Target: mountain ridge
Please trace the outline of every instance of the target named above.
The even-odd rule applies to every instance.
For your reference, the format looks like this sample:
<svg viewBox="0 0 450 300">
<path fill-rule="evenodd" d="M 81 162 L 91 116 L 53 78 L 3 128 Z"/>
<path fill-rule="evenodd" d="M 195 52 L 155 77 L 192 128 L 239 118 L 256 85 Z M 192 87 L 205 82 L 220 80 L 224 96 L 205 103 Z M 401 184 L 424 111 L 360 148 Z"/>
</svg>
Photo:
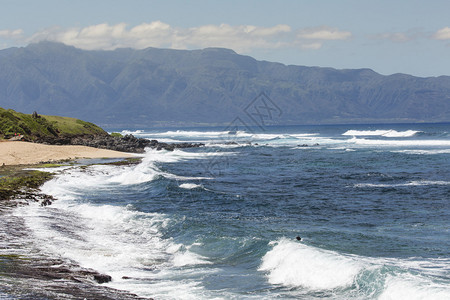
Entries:
<svg viewBox="0 0 450 300">
<path fill-rule="evenodd" d="M 99 124 L 104 127 L 134 127 L 203 125 L 208 124 L 226 124 L 243 114 L 243 109 L 263 91 L 282 111 L 280 119 L 273 120 L 274 124 L 380 123 L 391 122 L 450 122 L 450 76 L 428 77 L 424 78 L 403 74 L 381 75 L 369 69 L 350 69 L 338 70 L 331 68 L 296 66 L 257 60 L 249 56 L 240 55 L 230 49 L 208 48 L 201 50 L 180 50 L 149 48 L 137 50 L 127 48 L 110 51 L 89 51 L 53 42 L 42 42 L 22 48 L 11 48 L 0 51 L 0 106 L 27 112 L 37 111 L 44 114 L 67 115 Z"/>
</svg>

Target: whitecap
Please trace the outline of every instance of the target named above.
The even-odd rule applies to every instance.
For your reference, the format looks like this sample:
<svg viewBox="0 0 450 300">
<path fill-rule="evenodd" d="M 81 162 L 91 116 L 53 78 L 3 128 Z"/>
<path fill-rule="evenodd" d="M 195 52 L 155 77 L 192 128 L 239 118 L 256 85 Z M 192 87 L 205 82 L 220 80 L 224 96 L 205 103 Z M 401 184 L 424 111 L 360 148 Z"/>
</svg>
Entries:
<svg viewBox="0 0 450 300">
<path fill-rule="evenodd" d="M 413 136 L 420 131 L 413 130 L 399 131 L 401 132 L 391 129 L 389 130 L 349 130 L 342 134 L 342 135 L 347 136 L 375 136 L 394 137 L 411 137 Z"/>
<path fill-rule="evenodd" d="M 421 299 L 438 300 L 450 299 L 450 287 L 446 284 L 433 282 L 432 280 L 424 277 L 407 273 L 395 276 L 390 275 L 386 278 L 384 289 L 378 299 L 380 300 L 399 299 L 417 300 Z"/>
<path fill-rule="evenodd" d="M 183 252 L 177 252 L 174 256 L 172 262 L 175 267 L 180 267 L 192 265 L 200 265 L 211 264 L 213 263 L 209 261 L 204 257 L 198 254 L 192 252 L 188 250 L 187 250 Z"/>
<path fill-rule="evenodd" d="M 333 291 L 339 298 L 343 298 L 372 299 L 375 295 L 379 299 L 450 299 L 450 288 L 446 279 L 448 273 L 449 259 L 419 259 L 381 258 L 344 254 L 314 247 L 301 242 L 292 241 L 284 238 L 270 243 L 273 248 L 264 255 L 259 270 L 265 272 L 269 283 L 297 289 L 303 293 L 311 293 Z"/>
<path fill-rule="evenodd" d="M 120 133 L 123 135 L 129 135 L 129 134 L 137 136 L 145 134 L 144 130 L 138 130 L 132 131 L 128 130 L 124 130 Z"/>
<path fill-rule="evenodd" d="M 360 138 L 353 137 L 353 138 L 348 140 L 348 142 L 358 145 L 383 146 L 393 147 L 404 146 L 450 146 L 450 140 L 385 140 L 375 139 L 377 140 Z"/>
<path fill-rule="evenodd" d="M 420 186 L 441 185 L 450 185 L 450 181 L 435 181 L 423 180 L 419 180 L 417 181 L 412 181 L 404 183 L 388 184 L 365 183 L 359 183 L 354 185 L 354 187 L 359 188 L 369 188 L 373 187 L 378 188 L 388 188 L 401 187 L 416 186 Z"/>
<path fill-rule="evenodd" d="M 268 281 L 272 284 L 279 284 L 285 286 L 306 288 L 312 290 L 327 290 L 347 287 L 352 285 L 356 277 L 363 267 L 357 260 L 349 256 L 345 256 L 338 253 L 308 246 L 302 243 L 294 242 L 284 239 L 279 240 L 272 249 L 262 258 L 262 263 L 259 270 L 267 272 Z"/>
<path fill-rule="evenodd" d="M 188 189 L 203 188 L 203 186 L 199 184 L 187 183 L 182 183 L 184 184 L 180 184 L 179 187 L 184 189 Z"/>
<path fill-rule="evenodd" d="M 415 149 L 413 150 L 408 149 L 404 150 L 400 150 L 392 151 L 390 152 L 397 153 L 401 153 L 417 155 L 427 155 L 446 154 L 450 154 L 450 149 L 432 149 L 428 150 L 422 149 Z"/>
<path fill-rule="evenodd" d="M 181 130 L 177 130 L 175 131 L 170 131 L 153 133 L 149 133 L 149 135 L 155 136 L 172 137 L 203 137 L 216 138 L 218 137 L 231 135 L 230 132 L 226 131 L 197 131 Z M 238 134 L 244 134 L 244 132 L 239 131 L 235 133 Z"/>
</svg>

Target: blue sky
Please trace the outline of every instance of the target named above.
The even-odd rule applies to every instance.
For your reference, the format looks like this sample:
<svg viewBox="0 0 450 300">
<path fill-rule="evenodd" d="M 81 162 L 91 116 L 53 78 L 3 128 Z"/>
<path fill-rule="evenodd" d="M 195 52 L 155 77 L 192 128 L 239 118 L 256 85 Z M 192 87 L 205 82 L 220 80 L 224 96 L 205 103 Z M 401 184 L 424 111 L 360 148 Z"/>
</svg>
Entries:
<svg viewBox="0 0 450 300">
<path fill-rule="evenodd" d="M 0 0 L 0 49 L 46 40 L 62 42 L 82 49 L 102 49 L 109 50 L 121 47 L 143 48 L 152 47 L 183 49 L 199 49 L 207 47 L 223 47 L 230 48 L 241 54 L 249 55 L 258 59 L 298 65 L 332 67 L 340 69 L 353 68 L 370 68 L 382 74 L 405 73 L 424 77 L 429 76 L 450 75 L 450 0 L 310 0 L 282 1 L 255 0 L 227 1 L 205 0 L 194 1 L 108 0 Z"/>
</svg>

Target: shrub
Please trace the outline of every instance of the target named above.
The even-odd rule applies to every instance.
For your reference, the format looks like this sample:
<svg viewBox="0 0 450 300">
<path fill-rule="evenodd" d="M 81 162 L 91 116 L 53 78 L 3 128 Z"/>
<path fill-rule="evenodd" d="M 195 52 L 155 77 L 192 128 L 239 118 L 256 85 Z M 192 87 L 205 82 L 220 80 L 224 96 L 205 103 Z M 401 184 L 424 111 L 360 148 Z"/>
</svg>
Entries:
<svg viewBox="0 0 450 300">
<path fill-rule="evenodd" d="M 120 133 L 116 132 L 113 132 L 109 135 L 113 137 L 118 137 L 122 138 L 124 136 Z"/>
</svg>

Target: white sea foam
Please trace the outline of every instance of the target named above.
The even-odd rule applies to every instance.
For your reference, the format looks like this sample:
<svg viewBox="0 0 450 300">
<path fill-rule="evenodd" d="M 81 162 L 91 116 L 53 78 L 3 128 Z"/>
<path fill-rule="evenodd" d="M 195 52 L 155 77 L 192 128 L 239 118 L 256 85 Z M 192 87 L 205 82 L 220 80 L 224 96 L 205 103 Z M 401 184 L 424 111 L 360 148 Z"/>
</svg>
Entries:
<svg viewBox="0 0 450 300">
<path fill-rule="evenodd" d="M 228 131 L 193 131 L 181 130 L 177 130 L 175 131 L 170 131 L 155 133 L 150 133 L 148 134 L 153 136 L 172 137 L 189 137 L 216 138 L 226 136 L 232 136 L 236 135 L 243 136 L 249 136 L 251 135 L 243 131 L 237 131 L 236 133 L 232 133 Z"/>
<path fill-rule="evenodd" d="M 283 239 L 274 243 L 274 247 L 263 258 L 259 270 L 267 272 L 268 279 L 271 284 L 277 284 L 294 287 L 301 287 L 313 290 L 325 290 L 348 287 L 352 285 L 357 275 L 364 266 L 355 259 L 349 256 L 345 256 L 334 252 L 308 246 L 302 243 L 297 243 Z"/>
<path fill-rule="evenodd" d="M 178 268 L 191 266 L 196 267 L 211 264 L 206 258 L 191 251 L 185 246 L 162 237 L 162 232 L 172 220 L 163 214 L 138 212 L 125 207 L 106 205 L 76 204 L 72 202 L 58 200 L 50 207 L 41 207 L 37 204 L 16 209 L 15 215 L 24 218 L 26 226 L 32 230 L 34 237 L 33 241 L 52 257 L 61 257 L 77 262 L 80 266 L 94 269 L 112 276 L 113 281 L 107 284 L 112 287 L 131 291 L 144 296 L 153 296 L 159 292 L 152 282 L 163 280 L 167 283 L 173 277 L 181 276 L 190 270 Z M 201 286 L 194 280 L 186 280 L 176 288 L 166 292 L 166 298 L 170 298 L 183 286 L 196 287 L 194 292 L 190 290 L 184 292 L 192 298 L 202 292 Z M 124 275 L 131 280 L 123 279 Z"/>
<path fill-rule="evenodd" d="M 376 140 L 360 138 L 353 137 L 353 138 L 348 140 L 350 143 L 358 145 L 382 146 L 388 146 L 392 147 L 403 146 L 450 146 L 450 140 Z"/>
<path fill-rule="evenodd" d="M 300 133 L 296 134 L 274 133 L 263 133 L 259 132 L 255 133 L 243 131 L 229 132 L 231 131 L 196 131 L 182 130 L 159 132 L 144 132 L 139 130 L 137 131 L 123 131 L 122 134 L 135 134 L 150 139 L 156 139 L 162 142 L 180 142 L 185 141 L 206 143 L 206 147 L 231 148 L 236 148 L 251 144 L 255 147 L 255 143 L 266 146 L 275 147 L 294 146 L 300 144 L 306 144 L 313 145 L 317 143 L 331 144 L 342 143 L 342 141 L 320 137 L 318 133 Z M 231 145 L 230 142 L 236 142 Z"/>
<path fill-rule="evenodd" d="M 84 189 L 88 188 L 92 190 L 100 189 L 107 189 L 113 186 L 120 185 L 132 185 L 152 181 L 161 176 L 171 179 L 182 180 L 194 180 L 211 179 L 207 177 L 193 177 L 181 176 L 161 171 L 155 164 L 159 162 L 176 162 L 191 159 L 207 159 L 211 157 L 233 155 L 233 152 L 186 152 L 181 150 L 169 151 L 160 151 L 148 149 L 141 163 L 136 165 L 124 166 L 100 165 L 94 165 L 83 168 L 61 168 L 63 175 L 57 177 L 53 180 L 46 183 L 41 188 L 44 193 L 53 195 L 59 199 L 72 199 L 77 197 L 79 188 Z"/>
<path fill-rule="evenodd" d="M 79 187 L 88 187 L 94 189 L 108 188 L 108 186 L 120 184 L 123 185 L 137 184 L 151 181 L 155 179 L 159 176 L 163 176 L 169 178 L 186 179 L 205 179 L 194 177 L 195 178 L 178 176 L 160 170 L 155 164 L 159 162 L 175 162 L 190 159 L 206 159 L 209 157 L 220 155 L 232 155 L 228 152 L 212 153 L 203 153 L 186 152 L 181 150 L 169 151 L 164 150 L 160 151 L 148 149 L 143 158 L 141 163 L 136 165 L 126 166 L 95 165 L 84 168 L 71 168 L 66 170 L 65 176 L 60 176 L 55 179 L 57 184 L 46 183 L 42 188 L 44 192 L 51 194 L 55 193 L 59 189 L 61 190 L 57 197 L 65 197 L 71 193 Z M 53 190 L 49 191 L 46 189 L 50 184 Z M 65 188 L 72 189 L 71 191 L 66 193 Z"/>
<path fill-rule="evenodd" d="M 252 134 L 242 131 L 233 132 L 225 131 L 200 131 L 178 130 L 174 131 L 154 132 L 148 132 L 140 130 L 134 131 L 129 131 L 125 130 L 121 132 L 123 135 L 128 134 L 132 134 L 139 137 L 149 139 L 155 139 L 160 142 L 171 143 L 185 142 L 200 143 L 206 143 L 210 141 L 218 141 L 241 140 L 245 138 L 251 138 Z"/>
<path fill-rule="evenodd" d="M 317 133 L 289 134 L 279 133 L 256 133 L 248 132 L 240 130 L 235 132 L 233 131 L 228 131 L 224 130 L 220 131 L 209 131 L 181 130 L 158 132 L 146 132 L 142 130 L 138 130 L 134 131 L 125 130 L 121 132 L 123 135 L 130 134 L 141 136 L 145 136 L 158 138 L 159 142 L 161 138 L 166 138 L 170 141 L 178 141 L 169 138 L 199 138 L 203 140 L 206 138 L 218 139 L 216 138 L 224 139 L 245 138 L 263 140 L 268 140 L 278 138 L 305 138 L 320 135 Z"/>
<path fill-rule="evenodd" d="M 441 185 L 450 185 L 450 181 L 434 181 L 420 180 L 418 181 L 413 181 L 405 183 L 387 184 L 383 184 L 363 183 L 355 184 L 354 187 L 358 188 L 377 187 L 386 188 L 399 187 L 420 186 Z"/>
<path fill-rule="evenodd" d="M 238 142 L 234 143 L 223 143 L 216 141 L 209 141 L 211 142 L 207 142 L 206 147 L 221 148 L 226 149 L 230 149 L 242 147 L 251 145 L 251 144 L 247 142 L 243 142 L 239 143 Z"/>
<path fill-rule="evenodd" d="M 96 269 L 102 272 L 108 272 L 118 278 L 120 274 L 130 276 L 124 273 L 127 269 L 131 269 L 132 276 L 136 276 L 134 268 L 140 268 L 157 264 L 165 257 L 164 249 L 170 246 L 170 241 L 161 240 L 160 229 L 166 226 L 168 220 L 163 214 L 149 213 L 142 213 L 129 210 L 125 208 L 107 205 L 98 206 L 87 204 L 74 205 L 58 199 L 50 208 L 43 208 L 38 206 L 28 207 L 24 209 L 19 208 L 16 213 L 24 218 L 28 227 L 32 229 L 38 245 L 42 245 L 44 250 L 76 261 L 82 266 Z"/>
<path fill-rule="evenodd" d="M 449 259 L 422 259 L 377 258 L 343 254 L 322 249 L 285 239 L 269 243 L 274 247 L 264 255 L 259 270 L 266 273 L 269 283 L 297 289 L 305 295 L 310 295 L 319 292 L 333 291 L 337 299 L 372 299 L 376 296 L 380 299 L 450 299 L 450 289 L 444 278 L 448 275 Z"/>
<path fill-rule="evenodd" d="M 349 130 L 342 134 L 342 135 L 347 136 L 375 136 L 394 137 L 410 137 L 421 131 L 410 130 L 404 131 L 398 131 L 394 130 L 390 129 L 392 130 Z"/>
<path fill-rule="evenodd" d="M 119 184 L 124 185 L 137 184 L 151 181 L 160 176 L 169 176 L 170 174 L 160 171 L 148 157 L 145 157 L 141 164 L 133 166 L 121 166 L 95 165 L 84 168 L 72 168 L 64 171 L 64 176 L 58 176 L 52 181 L 45 183 L 42 188 L 45 193 L 52 194 L 59 198 L 66 198 L 77 191 L 80 188 L 100 189 Z"/>
<path fill-rule="evenodd" d="M 432 280 L 419 276 L 407 273 L 396 276 L 389 275 L 385 282 L 384 290 L 378 299 L 381 300 L 394 300 L 398 299 L 419 300 L 443 300 L 450 299 L 450 288 L 447 284 L 433 282 Z"/>
<path fill-rule="evenodd" d="M 397 153 L 401 153 L 417 155 L 427 155 L 446 154 L 450 154 L 450 149 L 433 149 L 429 150 L 421 149 L 413 149 L 415 150 L 410 149 L 407 149 L 403 150 L 395 150 L 390 152 Z"/>
<path fill-rule="evenodd" d="M 230 132 L 228 131 L 196 131 L 179 130 L 175 131 L 170 131 L 155 133 L 143 133 L 138 130 L 138 134 L 147 138 L 153 138 L 159 141 L 172 142 L 188 141 L 192 143 L 194 138 L 198 142 L 208 143 L 208 146 L 228 148 L 240 147 L 250 142 L 255 143 L 255 142 L 262 143 L 271 143 L 271 145 L 284 144 L 298 144 L 299 140 L 304 141 L 311 141 L 317 137 L 317 133 L 294 134 L 272 133 L 254 133 L 243 131 Z M 226 143 L 232 141 L 238 143 L 238 145 L 231 145 Z"/>
<path fill-rule="evenodd" d="M 294 138 L 290 136 L 282 134 L 266 134 L 258 133 L 260 134 L 255 134 L 251 135 L 252 140 L 266 140 L 281 139 L 285 139 Z"/>
<path fill-rule="evenodd" d="M 203 188 L 203 186 L 199 184 L 187 183 L 183 183 L 182 185 L 181 183 L 179 187 L 184 189 L 188 189 Z"/>
<path fill-rule="evenodd" d="M 147 213 L 135 211 L 132 206 L 122 206 L 91 204 L 83 199 L 90 193 L 101 192 L 105 189 L 114 191 L 117 185 L 129 185 L 148 181 L 160 176 L 177 176 L 160 171 L 154 164 L 158 161 L 176 161 L 198 157 L 192 153 L 180 151 L 167 152 L 151 150 L 147 152 L 141 164 L 133 166 L 106 166 L 102 165 L 64 170 L 53 179 L 44 184 L 42 191 L 59 199 L 50 206 L 41 208 L 38 204 L 17 208 L 14 214 L 23 218 L 26 225 L 34 234 L 34 242 L 52 257 L 60 257 L 72 260 L 83 266 L 112 276 L 113 281 L 107 284 L 112 287 L 131 291 L 142 296 L 158 296 L 163 299 L 190 299 L 200 297 L 206 293 L 197 278 L 186 274 L 206 272 L 214 272 L 214 268 L 202 269 L 202 266 L 211 265 L 209 259 L 190 250 L 190 246 L 177 243 L 171 239 L 163 237 L 163 233 L 169 224 L 175 222 L 167 216 L 159 213 Z M 187 290 L 179 292 L 184 286 Z M 176 284 L 177 288 L 172 287 Z"/>
<path fill-rule="evenodd" d="M 211 262 L 207 260 L 203 257 L 201 256 L 188 250 L 184 252 L 179 252 L 175 254 L 172 260 L 174 266 L 179 267 L 181 267 L 191 265 L 199 265 L 212 264 Z"/>
<path fill-rule="evenodd" d="M 131 134 L 137 136 L 143 135 L 146 134 L 145 131 L 141 130 L 129 131 L 131 130 L 124 130 L 120 133 L 123 135 L 127 135 Z"/>
<path fill-rule="evenodd" d="M 304 133 L 302 134 L 289 134 L 290 136 L 298 138 L 312 137 L 320 135 L 319 133 Z"/>
</svg>

